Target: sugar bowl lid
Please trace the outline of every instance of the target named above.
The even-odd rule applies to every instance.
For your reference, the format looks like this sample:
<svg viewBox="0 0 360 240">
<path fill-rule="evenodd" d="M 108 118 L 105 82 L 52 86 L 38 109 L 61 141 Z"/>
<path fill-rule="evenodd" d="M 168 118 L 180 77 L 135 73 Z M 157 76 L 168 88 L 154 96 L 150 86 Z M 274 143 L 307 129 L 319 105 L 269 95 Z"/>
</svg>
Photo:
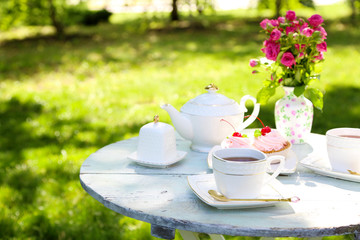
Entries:
<svg viewBox="0 0 360 240">
<path fill-rule="evenodd" d="M 207 90 L 207 93 L 202 94 L 190 100 L 181 107 L 180 112 L 186 113 L 191 115 L 206 116 L 225 116 L 241 114 L 247 110 L 243 108 L 245 107 L 241 107 L 236 101 L 229 98 L 221 94 L 217 93 L 218 87 L 213 84 L 210 84 L 204 88 Z"/>
</svg>

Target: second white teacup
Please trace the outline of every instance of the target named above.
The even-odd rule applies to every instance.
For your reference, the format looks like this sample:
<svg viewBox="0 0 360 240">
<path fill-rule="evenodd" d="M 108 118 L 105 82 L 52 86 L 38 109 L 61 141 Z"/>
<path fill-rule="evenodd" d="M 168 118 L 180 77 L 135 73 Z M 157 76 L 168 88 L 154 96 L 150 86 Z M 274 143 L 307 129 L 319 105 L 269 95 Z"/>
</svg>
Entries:
<svg viewBox="0 0 360 240">
<path fill-rule="evenodd" d="M 218 190 L 228 198 L 256 198 L 260 196 L 262 188 L 272 180 L 278 176 L 284 167 L 285 161 L 285 157 L 281 156 L 274 156 L 268 157 L 260 151 L 254 149 L 240 148 L 230 148 L 226 149 L 215 150 L 212 155 L 212 163 L 215 180 Z M 280 162 L 279 166 L 270 177 L 265 171 L 270 167 L 271 162 L 276 160 Z"/>
<path fill-rule="evenodd" d="M 333 171 L 349 173 L 349 170 L 360 173 L 360 128 L 336 128 L 327 131 L 326 134 L 327 146 L 327 150 L 330 163 Z"/>
</svg>

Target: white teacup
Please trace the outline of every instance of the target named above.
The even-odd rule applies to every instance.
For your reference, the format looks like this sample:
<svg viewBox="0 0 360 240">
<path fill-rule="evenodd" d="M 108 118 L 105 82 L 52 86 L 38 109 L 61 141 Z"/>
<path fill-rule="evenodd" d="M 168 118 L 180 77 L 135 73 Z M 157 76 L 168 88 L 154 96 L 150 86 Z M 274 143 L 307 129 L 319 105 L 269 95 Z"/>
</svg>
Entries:
<svg viewBox="0 0 360 240">
<path fill-rule="evenodd" d="M 240 148 L 230 148 L 226 149 L 220 149 L 213 152 L 212 157 L 212 164 L 216 183 L 218 190 L 228 198 L 256 198 L 260 196 L 262 188 L 272 180 L 278 176 L 284 167 L 285 161 L 285 157 L 281 156 L 274 156 L 268 157 L 262 152 L 256 149 Z M 273 160 L 280 160 L 280 164 L 274 173 L 270 177 L 266 172 Z"/>
<path fill-rule="evenodd" d="M 349 173 L 348 169 L 349 170 L 360 173 L 360 128 L 336 128 L 330 130 L 326 132 L 327 146 L 328 157 L 333 171 Z"/>
</svg>

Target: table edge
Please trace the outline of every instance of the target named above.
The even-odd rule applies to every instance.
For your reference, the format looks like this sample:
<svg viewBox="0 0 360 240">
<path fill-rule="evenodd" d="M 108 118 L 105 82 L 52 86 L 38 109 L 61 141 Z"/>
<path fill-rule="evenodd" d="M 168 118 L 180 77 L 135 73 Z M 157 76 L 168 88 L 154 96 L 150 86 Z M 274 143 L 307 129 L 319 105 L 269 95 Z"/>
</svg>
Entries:
<svg viewBox="0 0 360 240">
<path fill-rule="evenodd" d="M 288 229 L 284 228 L 257 229 L 249 228 L 235 228 L 231 225 L 211 224 L 206 224 L 197 222 L 182 220 L 178 219 L 147 214 L 142 212 L 119 206 L 104 198 L 83 182 L 82 177 L 84 175 L 91 175 L 94 173 L 80 173 L 80 181 L 81 185 L 86 192 L 106 207 L 122 215 L 142 221 L 172 229 L 177 229 L 195 232 L 198 232 L 210 234 L 218 234 L 236 236 L 282 237 L 310 237 L 327 236 L 351 234 L 360 234 L 360 224 L 336 227 L 328 228 L 290 228 Z"/>
</svg>

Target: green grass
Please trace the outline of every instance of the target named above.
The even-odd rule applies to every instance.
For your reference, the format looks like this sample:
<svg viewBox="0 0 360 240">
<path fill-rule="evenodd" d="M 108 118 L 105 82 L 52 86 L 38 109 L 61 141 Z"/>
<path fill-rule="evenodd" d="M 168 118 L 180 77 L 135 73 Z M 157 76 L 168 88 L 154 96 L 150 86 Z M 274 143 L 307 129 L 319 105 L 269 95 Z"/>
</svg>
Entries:
<svg viewBox="0 0 360 240">
<path fill-rule="evenodd" d="M 220 92 L 229 97 L 238 100 L 246 93 L 255 96 L 263 80 L 252 75 L 248 63 L 249 59 L 259 56 L 263 37 L 259 32 L 259 16 L 267 16 L 269 12 L 259 12 L 253 10 L 225 12 L 199 18 L 201 22 L 183 21 L 176 27 L 163 20 L 164 14 L 156 14 L 155 18 L 140 19 L 133 15 L 126 14 L 113 16 L 111 24 L 104 24 L 96 27 L 68 29 L 71 36 L 66 40 L 57 40 L 48 35 L 49 28 L 23 28 L 0 34 L 0 234 L 0 238 L 58 239 L 152 239 L 149 224 L 122 216 L 106 208 L 87 194 L 79 184 L 79 168 L 86 157 L 101 147 L 111 143 L 136 136 L 141 126 L 150 121 L 155 114 L 159 114 L 162 121 L 171 123 L 167 113 L 159 108 L 160 103 L 169 102 L 178 109 L 188 100 L 204 92 L 203 88 L 212 81 L 220 87 Z M 323 113 L 316 111 L 313 132 L 324 134 L 328 128 L 347 126 L 359 128 L 360 116 L 360 41 L 360 29 L 348 27 L 345 17 L 349 12 L 343 5 L 317 9 L 325 17 L 328 34 L 328 51 L 321 78 L 321 84 L 326 93 Z M 274 126 L 273 110 L 275 98 L 267 105 L 261 107 L 260 117 L 267 125 Z M 314 11 L 298 9 L 303 16 L 310 16 Z"/>
</svg>

